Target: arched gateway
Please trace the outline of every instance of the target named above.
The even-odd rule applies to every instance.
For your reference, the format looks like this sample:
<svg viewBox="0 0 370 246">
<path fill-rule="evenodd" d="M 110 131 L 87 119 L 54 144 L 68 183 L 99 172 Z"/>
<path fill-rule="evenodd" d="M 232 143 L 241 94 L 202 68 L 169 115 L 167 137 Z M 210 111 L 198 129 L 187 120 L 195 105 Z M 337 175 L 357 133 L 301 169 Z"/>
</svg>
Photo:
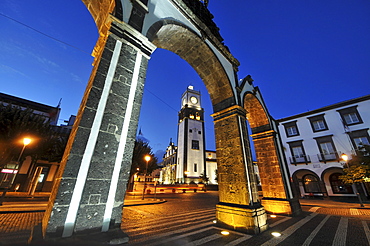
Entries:
<svg viewBox="0 0 370 246">
<path fill-rule="evenodd" d="M 73 128 L 49 204 L 43 220 L 43 232 L 45 237 L 52 238 L 68 237 L 80 234 L 118 231 L 121 222 L 123 199 L 130 169 L 132 153 L 137 127 L 148 60 L 157 47 L 169 50 L 177 54 L 189 63 L 197 72 L 202 79 L 209 93 L 213 105 L 219 180 L 219 203 L 217 207 L 217 220 L 222 225 L 252 233 L 258 233 L 268 229 L 266 212 L 259 201 L 248 138 L 246 120 L 246 114 L 236 76 L 239 63 L 226 48 L 210 13 L 203 2 L 195 0 L 83 0 L 96 22 L 100 36 L 94 51 L 95 60 L 93 71 L 82 101 L 75 124 Z M 276 198 L 286 201 L 293 197 L 283 195 L 289 188 L 289 182 L 284 182 L 286 190 L 269 193 L 269 198 Z M 278 164 L 273 167 L 278 176 L 281 172 Z"/>
</svg>

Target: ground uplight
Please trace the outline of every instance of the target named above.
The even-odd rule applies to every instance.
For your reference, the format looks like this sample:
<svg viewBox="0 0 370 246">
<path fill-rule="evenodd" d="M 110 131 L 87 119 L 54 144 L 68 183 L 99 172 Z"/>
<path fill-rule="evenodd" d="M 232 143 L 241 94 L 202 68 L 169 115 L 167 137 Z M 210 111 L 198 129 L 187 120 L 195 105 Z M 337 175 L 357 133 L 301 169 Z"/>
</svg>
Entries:
<svg viewBox="0 0 370 246">
<path fill-rule="evenodd" d="M 281 233 L 277 232 L 272 232 L 271 235 L 273 235 L 275 237 L 280 237 L 281 235 Z"/>
</svg>

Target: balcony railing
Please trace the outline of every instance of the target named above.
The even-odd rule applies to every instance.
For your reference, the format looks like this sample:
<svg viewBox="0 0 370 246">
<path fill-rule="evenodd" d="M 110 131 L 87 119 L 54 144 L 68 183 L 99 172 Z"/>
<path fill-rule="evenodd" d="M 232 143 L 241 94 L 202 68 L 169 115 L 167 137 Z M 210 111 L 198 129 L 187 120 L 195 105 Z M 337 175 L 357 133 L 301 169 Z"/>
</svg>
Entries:
<svg viewBox="0 0 370 246">
<path fill-rule="evenodd" d="M 324 162 L 325 163 L 329 161 L 340 161 L 339 159 L 340 153 L 336 152 L 332 153 L 323 153 L 317 154 L 318 158 L 320 162 Z"/>
<path fill-rule="evenodd" d="M 289 157 L 290 163 L 294 165 L 301 164 L 306 164 L 306 165 L 311 162 L 309 155 L 301 155 L 299 156 Z"/>
</svg>

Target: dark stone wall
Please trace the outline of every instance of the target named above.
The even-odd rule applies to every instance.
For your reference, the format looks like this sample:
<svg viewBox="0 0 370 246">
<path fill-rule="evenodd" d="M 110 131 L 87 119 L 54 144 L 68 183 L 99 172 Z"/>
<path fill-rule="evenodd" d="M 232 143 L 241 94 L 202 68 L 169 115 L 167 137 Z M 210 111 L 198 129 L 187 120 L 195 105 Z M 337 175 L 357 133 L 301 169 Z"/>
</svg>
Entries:
<svg viewBox="0 0 370 246">
<path fill-rule="evenodd" d="M 104 110 L 102 119 L 83 190 L 74 229 L 75 232 L 82 232 L 89 229 L 101 228 L 110 185 L 119 145 L 129 96 L 138 49 L 130 45 L 123 43 L 120 51 L 119 58 Z M 81 104 L 79 113 L 66 150 L 51 198 L 53 202 L 47 211 L 44 220 L 44 225 L 48 220 L 46 231 L 51 236 L 60 236 L 62 232 L 76 183 L 81 164 L 88 140 L 91 136 L 93 123 L 97 113 L 98 106 L 101 102 L 103 90 L 114 49 L 118 38 L 111 34 L 107 41 L 97 68 L 86 90 Z M 111 219 L 111 225 L 118 228 L 121 222 L 123 201 L 131 165 L 132 154 L 140 111 L 145 77 L 148 61 L 147 56 L 142 56 L 137 87 L 135 93 L 135 97 L 127 135 L 125 148 L 119 173 L 118 186 L 116 191 Z"/>
</svg>

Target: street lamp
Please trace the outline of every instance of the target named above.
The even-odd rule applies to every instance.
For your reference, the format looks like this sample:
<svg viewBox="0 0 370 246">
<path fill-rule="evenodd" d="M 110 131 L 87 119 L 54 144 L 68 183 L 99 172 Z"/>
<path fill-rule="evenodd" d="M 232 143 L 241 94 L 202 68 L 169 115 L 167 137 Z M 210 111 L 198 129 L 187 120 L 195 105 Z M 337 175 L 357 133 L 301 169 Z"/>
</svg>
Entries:
<svg viewBox="0 0 370 246">
<path fill-rule="evenodd" d="M 362 207 L 364 207 L 364 205 L 360 196 L 359 191 L 358 193 L 357 188 L 354 182 L 353 181 L 352 186 L 353 192 L 355 193 L 359 200 L 361 208 Z M 344 154 L 341 155 L 342 160 L 344 160 L 347 168 L 349 168 L 348 160 L 348 158 L 349 160 L 348 155 Z"/>
<path fill-rule="evenodd" d="M 342 154 L 341 157 L 342 160 L 344 160 L 347 167 L 348 169 L 349 167 L 347 162 L 348 160 L 348 155 L 344 154 Z"/>
<path fill-rule="evenodd" d="M 16 166 L 15 167 L 12 172 L 13 175 L 12 179 L 10 183 L 5 190 L 4 190 L 0 200 L 0 207 L 3 203 L 3 200 L 7 192 L 12 186 L 19 171 L 20 163 L 21 158 L 24 151 L 27 145 L 31 143 L 32 141 L 32 139 L 28 138 L 24 138 L 23 141 L 23 147 L 17 160 Z"/>
<path fill-rule="evenodd" d="M 144 200 L 144 197 L 146 185 L 146 178 L 148 166 L 148 162 L 151 160 L 151 156 L 150 155 L 146 155 L 144 158 L 146 162 L 146 169 L 144 175 L 144 183 L 142 196 L 142 200 Z"/>
</svg>

